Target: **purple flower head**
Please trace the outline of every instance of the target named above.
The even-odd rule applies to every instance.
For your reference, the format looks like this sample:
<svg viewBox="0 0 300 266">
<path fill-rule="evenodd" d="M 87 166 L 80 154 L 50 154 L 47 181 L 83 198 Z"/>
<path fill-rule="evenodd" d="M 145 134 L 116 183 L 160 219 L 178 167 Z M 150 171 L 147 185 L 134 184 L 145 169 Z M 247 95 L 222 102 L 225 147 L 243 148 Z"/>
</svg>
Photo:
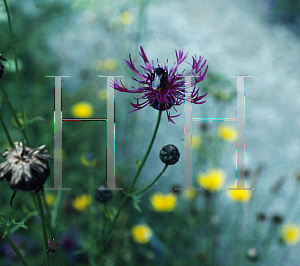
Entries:
<svg viewBox="0 0 300 266">
<path fill-rule="evenodd" d="M 136 103 L 130 103 L 135 108 L 131 112 L 139 110 L 149 105 L 154 108 L 161 111 L 166 111 L 168 119 L 168 121 L 174 123 L 173 118 L 180 115 L 171 116 L 169 108 L 173 107 L 177 113 L 175 106 L 181 105 L 185 101 L 185 76 L 190 75 L 194 76 L 190 84 L 192 88 L 191 98 L 186 100 L 189 100 L 193 103 L 198 104 L 202 104 L 206 101 L 200 101 L 208 94 L 198 95 L 200 88 L 196 88 L 196 84 L 206 79 L 209 75 L 205 76 L 207 72 L 208 66 L 206 66 L 205 70 L 203 69 L 206 63 L 206 59 L 203 63 L 203 57 L 192 57 L 193 61 L 192 64 L 188 63 L 192 68 L 188 73 L 184 75 L 184 69 L 181 74 L 177 72 L 178 67 L 184 62 L 188 55 L 183 53 L 180 49 L 178 53 L 175 49 L 176 55 L 176 61 L 169 71 L 168 66 L 168 60 L 164 65 L 160 65 L 157 58 L 157 67 L 155 67 L 153 61 L 150 63 L 142 47 L 140 45 L 141 52 L 139 53 L 144 62 L 145 66 L 139 65 L 144 71 L 144 73 L 140 73 L 136 68 L 131 58 L 131 54 L 129 54 L 129 61 L 123 59 L 133 72 L 137 75 L 139 79 L 132 78 L 140 84 L 140 88 L 131 87 L 134 89 L 130 90 L 125 87 L 121 81 L 116 81 L 111 84 L 113 88 L 122 92 L 137 93 L 143 93 L 143 96 L 136 98 Z"/>
</svg>

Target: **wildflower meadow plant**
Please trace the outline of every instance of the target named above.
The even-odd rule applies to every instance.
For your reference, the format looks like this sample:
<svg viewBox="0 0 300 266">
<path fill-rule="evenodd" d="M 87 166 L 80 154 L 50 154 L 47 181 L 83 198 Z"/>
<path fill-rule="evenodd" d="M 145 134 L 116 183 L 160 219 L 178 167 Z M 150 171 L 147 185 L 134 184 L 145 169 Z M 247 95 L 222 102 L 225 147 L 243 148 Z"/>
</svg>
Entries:
<svg viewBox="0 0 300 266">
<path fill-rule="evenodd" d="M 208 69 L 205 58 L 197 55 L 190 57 L 181 50 L 175 50 L 176 59 L 174 64 L 148 58 L 142 45 L 142 34 L 135 39 L 143 64 L 138 65 L 130 58 L 121 64 L 117 54 L 127 54 L 126 46 L 115 40 L 111 45 L 120 51 L 114 55 L 100 54 L 83 65 L 88 69 L 82 69 L 78 94 L 68 91 L 65 103 L 74 118 L 83 118 L 85 127 L 74 121 L 64 128 L 64 148 L 61 159 L 65 185 L 72 183 L 72 191 L 44 191 L 44 186 L 51 190 L 52 168 L 53 149 L 49 144 L 53 143 L 53 124 L 51 112 L 42 112 L 44 105 L 49 104 L 49 98 L 54 92 L 33 90 L 28 94 L 27 87 L 42 85 L 36 81 L 28 85 L 24 76 L 35 71 L 27 61 L 22 50 L 19 55 L 15 44 L 10 14 L 6 0 L 2 0 L 7 14 L 7 24 L 10 38 L 5 38 L 0 57 L 0 100 L 1 150 L 0 174 L 1 196 L 0 223 L 0 260 L 3 265 L 122 265 L 253 265 L 290 265 L 286 250 L 296 252 L 300 237 L 300 232 L 296 209 L 292 210 L 291 202 L 297 202 L 299 191 L 299 172 L 295 180 L 294 192 L 289 195 L 285 211 L 271 209 L 273 199 L 283 200 L 278 196 L 285 182 L 277 182 L 266 196 L 267 200 L 258 196 L 256 190 L 227 190 L 237 185 L 231 183 L 236 176 L 235 168 L 231 172 L 221 159 L 227 142 L 235 142 L 236 130 L 226 125 L 218 126 L 210 121 L 200 122 L 199 126 L 193 126 L 192 146 L 194 171 L 192 189 L 176 190 L 174 174 L 179 173 L 184 162 L 184 152 L 181 138 L 172 138 L 160 129 L 160 123 L 166 123 L 171 129 L 178 130 L 176 107 L 187 102 L 205 107 L 211 101 L 218 118 L 234 96 L 226 79 Z M 123 66 L 134 73 L 136 86 L 128 88 L 124 80 L 130 78 L 126 75 L 109 85 L 118 92 L 141 93 L 131 104 L 134 111 L 145 112 L 145 107 L 157 110 L 157 120 L 154 125 L 148 124 L 144 155 L 133 160 L 126 152 L 122 153 L 122 160 L 116 162 L 115 187 L 123 187 L 122 191 L 106 187 L 106 140 L 105 135 L 106 125 L 96 128 L 90 118 L 106 108 L 107 90 L 87 80 L 95 71 L 106 74 L 121 71 Z M 125 5 L 111 13 L 115 18 L 115 24 L 100 16 L 105 25 L 100 29 L 106 32 L 109 28 L 111 36 L 122 39 L 121 30 L 147 29 L 144 19 L 148 1 L 136 1 L 142 8 L 139 14 Z M 245 175 L 246 181 L 245 186 L 259 188 L 264 172 L 251 166 L 249 174 Z M 97 24 L 95 9 L 100 1 L 93 1 L 85 11 L 86 1 L 81 0 L 72 5 L 78 14 L 83 10 L 95 17 L 89 19 Z M 139 129 L 139 124 L 131 125 L 133 114 L 122 114 L 122 118 L 127 120 L 115 136 L 116 140 L 120 131 L 126 136 Z M 42 113 L 42 117 L 34 117 L 22 104 L 33 96 L 34 112 Z M 46 7 L 40 16 L 36 12 L 37 20 L 42 21 L 43 16 L 54 17 L 53 11 L 46 13 Z M 27 55 L 43 53 L 40 48 L 32 49 L 26 46 Z M 126 140 L 124 147 L 134 150 L 137 142 Z M 21 2 L 11 1 L 11 5 L 22 14 Z M 20 37 L 17 41 L 25 47 L 30 40 L 24 41 Z M 41 58 L 39 64 L 47 69 L 46 59 Z M 187 87 L 191 87 L 191 97 L 186 99 Z M 186 76 L 193 76 L 190 84 L 185 84 Z M 101 9 L 110 10 L 105 1 L 101 5 Z M 66 13 L 65 4 L 55 3 Z M 59 71 L 55 64 L 51 64 L 51 71 Z M 168 122 L 160 119 L 165 111 Z M 158 149 L 154 144 L 158 138 L 160 142 Z M 21 17 L 16 12 L 14 19 Z M 37 71 L 37 76 L 46 74 Z M 162 55 L 165 49 L 159 49 Z M 143 151 L 142 145 L 138 150 Z"/>
</svg>

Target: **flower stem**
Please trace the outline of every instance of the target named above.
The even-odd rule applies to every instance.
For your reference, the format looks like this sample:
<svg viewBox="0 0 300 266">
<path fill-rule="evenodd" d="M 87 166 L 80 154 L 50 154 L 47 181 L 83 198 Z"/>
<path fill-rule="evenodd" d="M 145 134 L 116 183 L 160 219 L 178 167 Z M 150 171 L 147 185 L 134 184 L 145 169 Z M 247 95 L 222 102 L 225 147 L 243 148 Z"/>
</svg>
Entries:
<svg viewBox="0 0 300 266">
<path fill-rule="evenodd" d="M 153 145 L 153 143 L 155 139 L 158 129 L 160 123 L 162 111 L 159 111 L 159 113 L 156 125 L 154 131 L 154 132 L 149 145 L 145 155 L 140 165 L 139 166 L 138 170 L 135 175 L 132 182 L 131 183 L 129 187 L 128 192 L 129 193 L 134 185 L 142 169 L 148 156 Z"/>
<path fill-rule="evenodd" d="M 56 220 L 58 213 L 60 204 L 62 197 L 62 190 L 58 190 L 57 193 L 56 198 L 53 209 L 52 214 L 51 220 L 51 224 L 52 228 L 56 228 Z"/>
<path fill-rule="evenodd" d="M 9 98 L 1 82 L 0 81 L 0 86 L 5 98 L 6 98 L 8 105 L 13 115 L 15 121 L 17 125 L 22 133 L 23 136 L 26 141 L 27 145 L 29 146 L 28 140 L 26 134 L 25 130 L 20 123 L 20 122 L 17 116 L 15 111 L 12 106 L 9 100 Z M 23 120 L 25 123 L 25 119 L 23 116 Z"/>
<path fill-rule="evenodd" d="M 46 217 L 48 221 L 47 225 L 48 227 L 48 229 L 51 235 L 50 239 L 54 238 L 55 240 L 57 236 L 55 230 L 54 231 L 55 225 L 55 223 L 52 223 L 52 216 L 50 210 L 50 209 L 46 200 L 45 193 L 43 193 L 42 197 L 43 203 L 45 207 L 46 213 L 47 213 Z M 63 256 L 62 251 L 63 250 L 59 249 L 57 251 L 61 265 L 66 265 L 66 262 L 64 257 Z M 63 190 L 58 190 L 58 194 L 60 193 L 61 196 L 62 191 Z M 56 214 L 57 216 L 57 213 Z M 53 215 L 54 217 L 54 214 Z"/>
<path fill-rule="evenodd" d="M 10 16 L 10 14 L 6 0 L 3 0 L 5 5 L 8 20 L 8 24 L 11 38 L 12 47 L 14 58 L 16 70 L 16 76 L 18 92 L 19 96 L 20 104 L 20 110 L 22 114 L 22 116 L 25 122 L 25 120 L 24 111 L 22 102 L 21 89 L 20 82 L 18 65 L 17 60 L 16 54 L 15 45 L 12 28 Z"/>
<path fill-rule="evenodd" d="M 11 147 L 14 148 L 13 142 L 8 131 L 3 119 L 2 116 L 1 111 L 0 114 L 0 121 L 2 125 L 6 135 Z"/>
<path fill-rule="evenodd" d="M 8 234 L 7 234 L 5 238 L 11 247 L 14 251 L 17 256 L 22 263 L 23 265 L 28 266 L 28 265 L 23 256 L 16 245 L 14 243 Z"/>
<path fill-rule="evenodd" d="M 43 231 L 44 243 L 46 258 L 46 263 L 47 266 L 51 266 L 51 263 L 49 253 L 47 250 L 48 246 L 47 242 L 48 240 L 46 226 L 45 217 L 44 213 L 43 206 L 40 194 L 40 192 L 39 192 L 35 194 L 37 195 L 36 196 L 38 204 L 40 215 Z"/>
<path fill-rule="evenodd" d="M 88 181 L 89 193 L 91 196 L 91 203 L 89 207 L 89 226 L 88 231 L 89 229 L 88 236 L 88 240 L 90 247 L 88 250 L 89 265 L 94 266 L 96 265 L 95 261 L 96 261 L 95 257 L 96 253 L 95 250 L 97 245 L 95 239 L 96 227 L 95 210 L 94 201 L 92 196 L 95 189 L 95 186 L 93 176 L 93 170 L 92 166 L 88 166 Z"/>
<path fill-rule="evenodd" d="M 151 183 L 152 184 L 150 184 L 146 187 L 140 190 L 133 193 L 135 195 L 137 195 L 145 191 L 154 185 L 155 183 L 165 171 L 167 169 L 168 165 L 166 163 L 163 169 L 159 174 Z"/>
<path fill-rule="evenodd" d="M 142 169 L 149 154 L 156 136 L 160 122 L 162 113 L 162 111 L 159 111 L 157 122 L 154 130 L 153 135 L 151 139 L 150 143 L 142 161 L 138 168 L 137 172 L 132 181 L 129 187 L 127 192 L 123 198 L 121 202 L 114 218 L 109 227 L 105 236 L 104 245 L 107 243 L 109 235 L 110 235 L 117 220 L 121 212 L 121 211 L 125 204 L 127 200 L 131 195 L 130 193 Z M 165 168 L 162 173 L 159 176 L 160 177 L 163 172 L 164 172 Z M 157 177 L 156 181 L 158 179 Z"/>
</svg>

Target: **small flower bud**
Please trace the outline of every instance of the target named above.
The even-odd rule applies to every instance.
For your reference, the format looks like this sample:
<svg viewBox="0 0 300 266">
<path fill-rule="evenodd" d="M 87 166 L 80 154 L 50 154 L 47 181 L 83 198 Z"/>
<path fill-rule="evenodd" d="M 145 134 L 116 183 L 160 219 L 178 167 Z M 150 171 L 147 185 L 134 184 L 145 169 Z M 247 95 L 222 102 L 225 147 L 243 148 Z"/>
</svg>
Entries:
<svg viewBox="0 0 300 266">
<path fill-rule="evenodd" d="M 171 144 L 167 145 L 165 145 L 162 149 L 159 154 L 159 156 L 162 162 L 168 165 L 172 165 L 178 162 L 180 155 L 179 151 L 178 151 L 177 147 Z"/>
<path fill-rule="evenodd" d="M 101 203 L 105 203 L 109 201 L 111 198 L 112 200 L 112 191 L 107 189 L 103 186 L 101 186 L 96 190 L 95 197 L 96 201 L 100 202 Z"/>
</svg>

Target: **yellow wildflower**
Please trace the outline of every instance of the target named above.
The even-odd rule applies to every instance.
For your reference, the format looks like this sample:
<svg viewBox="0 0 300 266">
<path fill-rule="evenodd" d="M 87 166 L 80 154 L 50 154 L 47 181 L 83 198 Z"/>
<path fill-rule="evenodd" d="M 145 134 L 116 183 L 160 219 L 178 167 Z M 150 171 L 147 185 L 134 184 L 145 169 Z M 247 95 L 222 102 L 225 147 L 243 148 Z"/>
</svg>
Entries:
<svg viewBox="0 0 300 266">
<path fill-rule="evenodd" d="M 230 126 L 225 125 L 221 125 L 218 129 L 218 133 L 219 137 L 223 139 L 228 142 L 233 142 L 236 138 L 236 132 L 234 128 Z"/>
<path fill-rule="evenodd" d="M 116 69 L 116 65 L 117 65 L 115 60 L 110 58 L 111 59 L 107 59 L 104 63 L 104 66 L 106 70 L 112 70 Z"/>
<path fill-rule="evenodd" d="M 133 17 L 132 13 L 128 12 L 129 11 L 125 11 L 121 13 L 120 18 L 120 23 L 123 25 L 128 25 L 132 23 L 133 21 Z"/>
<path fill-rule="evenodd" d="M 195 137 L 193 134 L 192 139 L 192 148 L 194 149 L 198 149 L 200 147 L 201 143 L 201 139 L 199 135 L 195 135 Z"/>
<path fill-rule="evenodd" d="M 91 203 L 91 197 L 89 195 L 83 194 L 85 195 L 77 196 L 73 201 L 73 206 L 76 210 L 80 211 L 84 211 Z"/>
<path fill-rule="evenodd" d="M 249 201 L 251 199 L 251 195 L 252 195 L 250 190 L 227 190 L 227 195 L 230 199 L 234 201 L 245 202 Z M 236 186 L 236 184 L 232 184 L 228 187 L 231 188 L 235 188 Z M 244 186 L 247 187 L 247 185 Z"/>
<path fill-rule="evenodd" d="M 205 174 L 199 174 L 197 178 L 197 183 L 202 187 L 211 192 L 214 192 L 221 189 L 223 186 L 225 178 L 224 172 L 218 169 L 214 169 L 209 171 Z"/>
<path fill-rule="evenodd" d="M 83 102 L 82 102 L 75 104 L 72 108 L 72 112 L 75 118 L 90 118 L 93 113 L 93 107 L 89 103 Z"/>
<path fill-rule="evenodd" d="M 46 194 L 45 196 L 47 204 L 50 206 L 52 206 L 54 204 L 55 200 L 55 198 L 56 198 L 54 194 Z"/>
<path fill-rule="evenodd" d="M 173 211 L 176 205 L 177 197 L 174 193 L 165 194 L 165 195 L 161 193 L 156 193 L 152 195 L 150 199 L 154 211 L 161 212 L 168 212 Z"/>
<path fill-rule="evenodd" d="M 298 226 L 294 224 L 284 224 L 280 229 L 280 234 L 282 239 L 285 244 L 290 245 L 294 245 L 298 243 L 300 237 L 300 233 L 299 226 Z"/>
<path fill-rule="evenodd" d="M 152 231 L 147 225 L 143 224 L 144 225 L 137 225 L 132 228 L 131 233 L 134 240 L 135 241 L 141 244 L 146 244 L 148 242 L 152 235 Z"/>
<path fill-rule="evenodd" d="M 191 199 L 195 197 L 196 193 L 196 191 L 194 190 L 184 190 L 183 192 L 183 196 L 187 199 Z"/>
</svg>

